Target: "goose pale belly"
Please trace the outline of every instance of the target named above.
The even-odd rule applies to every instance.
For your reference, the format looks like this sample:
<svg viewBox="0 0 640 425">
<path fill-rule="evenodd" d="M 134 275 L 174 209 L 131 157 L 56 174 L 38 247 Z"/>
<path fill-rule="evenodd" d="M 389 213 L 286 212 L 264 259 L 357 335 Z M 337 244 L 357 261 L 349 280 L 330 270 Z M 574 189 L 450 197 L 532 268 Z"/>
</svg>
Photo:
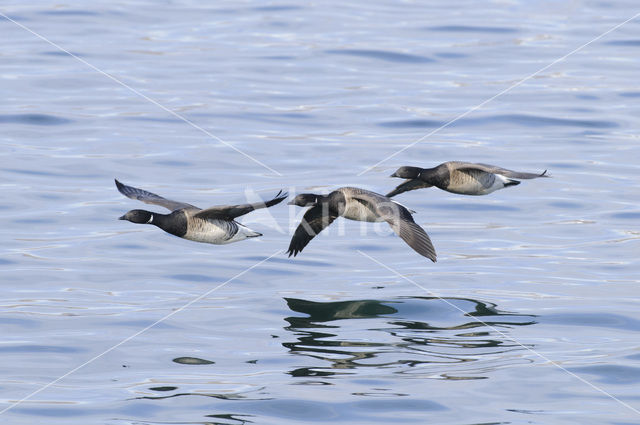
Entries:
<svg viewBox="0 0 640 425">
<path fill-rule="evenodd" d="M 232 221 L 218 220 L 212 220 L 192 219 L 189 223 L 188 229 L 183 238 L 193 241 L 214 244 L 224 244 L 232 242 L 231 240 L 238 231 L 238 225 Z"/>
<path fill-rule="evenodd" d="M 352 200 L 348 203 L 342 215 L 344 218 L 357 221 L 376 222 L 383 221 L 385 220 L 381 218 L 375 213 L 365 206 L 359 202 Z"/>
<path fill-rule="evenodd" d="M 455 193 L 467 195 L 485 195 L 504 187 L 504 177 L 480 171 L 464 173 L 458 172 L 451 173 L 449 185 L 445 190 Z"/>
</svg>

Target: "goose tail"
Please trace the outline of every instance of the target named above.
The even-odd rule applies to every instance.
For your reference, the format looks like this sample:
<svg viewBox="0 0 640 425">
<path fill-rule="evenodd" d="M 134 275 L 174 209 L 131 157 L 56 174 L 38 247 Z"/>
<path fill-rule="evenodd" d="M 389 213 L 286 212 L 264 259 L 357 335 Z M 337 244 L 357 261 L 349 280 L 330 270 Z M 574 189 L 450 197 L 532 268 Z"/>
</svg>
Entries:
<svg viewBox="0 0 640 425">
<path fill-rule="evenodd" d="M 231 237 L 222 243 L 227 244 L 237 242 L 245 239 L 258 237 L 263 236 L 263 234 L 252 230 L 247 227 L 240 224 L 240 223 L 234 222 L 237 226 L 237 232 Z"/>
<path fill-rule="evenodd" d="M 244 238 L 250 238 L 263 236 L 263 234 L 252 230 L 244 226 L 240 226 L 237 233 L 241 233 Z"/>
</svg>

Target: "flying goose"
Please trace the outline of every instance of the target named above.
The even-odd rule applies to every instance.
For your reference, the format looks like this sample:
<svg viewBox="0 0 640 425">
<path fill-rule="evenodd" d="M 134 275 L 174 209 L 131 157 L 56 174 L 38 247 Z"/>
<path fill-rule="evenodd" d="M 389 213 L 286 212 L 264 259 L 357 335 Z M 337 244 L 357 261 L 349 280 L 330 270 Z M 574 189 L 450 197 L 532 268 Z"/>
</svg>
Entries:
<svg viewBox="0 0 640 425">
<path fill-rule="evenodd" d="M 549 177 L 546 170 L 539 174 L 534 173 L 518 172 L 491 165 L 454 161 L 449 161 L 432 168 L 423 169 L 418 167 L 403 166 L 390 176 L 408 179 L 385 196 L 391 197 L 404 192 L 434 186 L 449 192 L 467 195 L 484 195 L 506 187 L 520 184 L 520 181 L 512 179 L 531 179 L 541 177 Z"/>
<path fill-rule="evenodd" d="M 288 204 L 304 207 L 310 207 L 304 215 L 291 240 L 288 251 L 289 257 L 297 255 L 320 232 L 340 216 L 348 219 L 358 221 L 377 222 L 386 221 L 397 235 L 401 237 L 408 245 L 418 253 L 434 262 L 436 261 L 436 252 L 428 235 L 413 219 L 410 211 L 405 207 L 389 198 L 373 192 L 362 189 L 350 187 L 344 187 L 336 190 L 327 195 L 305 194 L 298 195 Z"/>
<path fill-rule="evenodd" d="M 262 236 L 262 234 L 251 230 L 237 222 L 233 220 L 256 209 L 270 207 L 277 204 L 286 199 L 287 195 L 281 191 L 272 199 L 266 202 L 236 205 L 218 206 L 202 209 L 186 203 L 170 200 L 150 192 L 123 184 L 116 179 L 115 183 L 120 193 L 129 198 L 170 209 L 171 214 L 162 214 L 139 209 L 131 210 L 118 219 L 140 224 L 152 224 L 173 235 L 193 241 L 214 244 L 227 244 L 243 240 L 247 238 Z"/>
</svg>

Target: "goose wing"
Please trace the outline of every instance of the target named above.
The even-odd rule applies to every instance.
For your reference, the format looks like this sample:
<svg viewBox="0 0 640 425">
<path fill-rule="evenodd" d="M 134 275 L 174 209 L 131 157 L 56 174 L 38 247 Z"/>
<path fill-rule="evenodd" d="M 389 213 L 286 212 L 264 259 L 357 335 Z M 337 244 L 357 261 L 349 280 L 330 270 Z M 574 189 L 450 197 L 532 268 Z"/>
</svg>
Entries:
<svg viewBox="0 0 640 425">
<path fill-rule="evenodd" d="M 198 208 L 186 203 L 170 200 L 153 193 L 141 189 L 128 186 L 115 179 L 115 183 L 120 193 L 129 198 L 141 201 L 148 204 L 159 205 L 172 211 L 184 208 Z"/>
<path fill-rule="evenodd" d="M 392 197 L 398 194 L 405 192 L 419 189 L 424 188 L 432 187 L 432 185 L 426 182 L 419 179 L 410 179 L 399 185 L 393 190 L 386 195 L 386 197 Z"/>
<path fill-rule="evenodd" d="M 246 204 L 219 206 L 212 207 L 198 211 L 194 216 L 195 217 L 203 219 L 224 219 L 231 220 L 257 209 L 270 207 L 279 203 L 286 199 L 289 194 L 279 191 L 275 197 L 269 201 Z"/>
<path fill-rule="evenodd" d="M 546 169 L 541 173 L 535 173 L 519 172 L 495 166 L 487 164 L 465 164 L 457 169 L 461 171 L 473 170 L 473 169 L 495 174 L 499 174 L 509 178 L 524 179 L 531 179 L 541 177 L 549 177 Z"/>
<path fill-rule="evenodd" d="M 408 210 L 401 205 L 397 204 L 397 207 L 389 208 L 381 208 L 383 216 L 394 232 L 402 239 L 413 249 L 418 253 L 436 263 L 436 251 L 428 235 L 423 228 L 416 223 Z"/>
<path fill-rule="evenodd" d="M 304 249 L 305 246 L 318 234 L 325 228 L 329 226 L 338 216 L 338 215 L 331 211 L 325 206 L 323 209 L 323 204 L 319 204 L 310 208 L 305 214 L 301 222 L 298 226 L 291 240 L 288 251 L 289 257 L 295 256 Z"/>
</svg>

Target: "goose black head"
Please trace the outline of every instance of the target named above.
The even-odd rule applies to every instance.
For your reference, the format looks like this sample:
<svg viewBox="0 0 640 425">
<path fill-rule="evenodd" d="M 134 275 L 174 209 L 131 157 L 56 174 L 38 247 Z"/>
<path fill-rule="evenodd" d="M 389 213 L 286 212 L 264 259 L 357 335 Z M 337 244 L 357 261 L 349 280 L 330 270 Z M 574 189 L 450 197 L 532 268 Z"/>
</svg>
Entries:
<svg viewBox="0 0 640 425">
<path fill-rule="evenodd" d="M 318 196 L 314 194 L 298 194 L 293 200 L 288 203 L 288 205 L 295 205 L 303 207 L 313 206 L 317 204 L 318 200 Z"/>
<path fill-rule="evenodd" d="M 394 172 L 390 177 L 397 177 L 407 179 L 413 179 L 418 178 L 422 170 L 421 168 L 417 167 L 407 166 L 403 166 Z"/>
<path fill-rule="evenodd" d="M 153 219 L 153 215 L 150 211 L 135 209 L 128 212 L 119 218 L 121 220 L 126 220 L 135 223 L 139 224 L 143 224 L 152 223 Z"/>
</svg>

